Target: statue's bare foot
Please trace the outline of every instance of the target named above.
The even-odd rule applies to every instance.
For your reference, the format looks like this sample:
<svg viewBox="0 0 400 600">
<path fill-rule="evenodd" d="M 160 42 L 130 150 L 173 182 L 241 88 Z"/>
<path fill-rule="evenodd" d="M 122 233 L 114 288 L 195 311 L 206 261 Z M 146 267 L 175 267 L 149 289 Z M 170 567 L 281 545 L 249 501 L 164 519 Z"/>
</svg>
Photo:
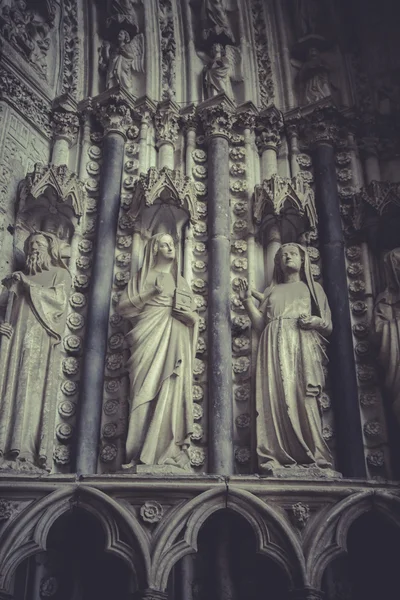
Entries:
<svg viewBox="0 0 400 600">
<path fill-rule="evenodd" d="M 124 464 L 121 465 L 121 469 L 124 470 L 132 470 L 136 468 L 137 464 L 137 462 L 133 460 L 128 463 Z"/>
</svg>

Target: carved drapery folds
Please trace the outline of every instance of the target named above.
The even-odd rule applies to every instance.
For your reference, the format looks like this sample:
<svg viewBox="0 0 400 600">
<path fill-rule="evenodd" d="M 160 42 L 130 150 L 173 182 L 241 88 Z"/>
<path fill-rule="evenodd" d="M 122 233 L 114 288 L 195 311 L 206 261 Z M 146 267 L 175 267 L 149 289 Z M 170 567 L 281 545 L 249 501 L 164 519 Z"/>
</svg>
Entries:
<svg viewBox="0 0 400 600">
<path fill-rule="evenodd" d="M 267 239 L 270 228 L 277 225 L 280 231 L 282 242 L 297 241 L 302 234 L 316 229 L 317 221 L 314 190 L 304 181 L 303 176 L 300 174 L 292 178 L 283 178 L 277 175 L 255 187 L 253 216 L 258 228 L 258 234 L 262 240 Z"/>
</svg>

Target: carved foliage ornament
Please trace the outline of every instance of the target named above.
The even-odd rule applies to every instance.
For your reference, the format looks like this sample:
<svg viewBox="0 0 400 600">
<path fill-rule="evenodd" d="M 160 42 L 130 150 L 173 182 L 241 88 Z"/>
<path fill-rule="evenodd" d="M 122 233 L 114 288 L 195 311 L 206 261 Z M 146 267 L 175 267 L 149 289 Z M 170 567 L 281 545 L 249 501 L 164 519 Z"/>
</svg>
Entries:
<svg viewBox="0 0 400 600">
<path fill-rule="evenodd" d="M 269 148 L 276 149 L 281 140 L 281 133 L 283 130 L 284 126 L 282 113 L 274 107 L 271 108 L 261 113 L 257 119 L 257 134 L 256 143 L 260 153 Z"/>
<path fill-rule="evenodd" d="M 62 86 L 62 93 L 69 93 L 76 99 L 78 88 L 78 81 L 80 68 L 79 65 L 79 47 L 78 24 L 77 0 L 64 0 L 63 6 L 64 14 L 63 23 L 64 45 L 63 75 Z"/>
<path fill-rule="evenodd" d="M 103 126 L 106 133 L 112 131 L 125 132 L 132 124 L 132 118 L 131 111 L 127 103 L 119 93 L 111 95 L 106 103 L 97 105 L 95 111 L 99 120 Z"/>
<path fill-rule="evenodd" d="M 255 37 L 256 52 L 260 91 L 261 106 L 265 108 L 269 106 L 275 97 L 271 63 L 268 47 L 268 41 L 266 35 L 266 28 L 262 0 L 253 0 L 252 5 L 253 24 Z"/>
<path fill-rule="evenodd" d="M 168 168 L 163 168 L 160 172 L 155 168 L 150 168 L 147 174 L 141 174 L 134 187 L 131 212 L 131 216 L 136 220 L 139 216 L 143 206 L 151 206 L 158 200 L 174 204 L 188 213 L 192 221 L 196 221 L 198 217 L 197 212 L 197 207 L 196 192 L 192 180 L 179 171 L 175 171 Z"/>
<path fill-rule="evenodd" d="M 177 141 L 179 129 L 179 107 L 175 102 L 168 100 L 159 104 L 155 117 L 155 126 L 157 139 L 158 143 L 163 142 L 171 142 L 173 145 Z"/>
<path fill-rule="evenodd" d="M 211 106 L 206 107 L 200 111 L 200 117 L 202 121 L 206 136 L 209 137 L 216 135 L 228 137 L 233 125 L 235 118 L 233 112 L 227 103 L 222 102 Z"/>
<path fill-rule="evenodd" d="M 173 13 L 171 0 L 159 0 L 159 19 L 161 35 L 162 70 L 162 98 L 166 100 L 175 97 L 175 83 L 176 75 L 175 68 L 176 46 L 174 34 Z"/>
</svg>

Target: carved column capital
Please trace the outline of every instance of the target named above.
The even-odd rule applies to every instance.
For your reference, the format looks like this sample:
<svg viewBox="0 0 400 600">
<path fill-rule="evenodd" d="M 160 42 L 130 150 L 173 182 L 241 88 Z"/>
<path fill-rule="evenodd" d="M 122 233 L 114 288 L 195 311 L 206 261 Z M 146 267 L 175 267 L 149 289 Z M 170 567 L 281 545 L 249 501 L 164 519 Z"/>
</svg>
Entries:
<svg viewBox="0 0 400 600">
<path fill-rule="evenodd" d="M 235 121 L 234 110 L 234 105 L 223 93 L 211 99 L 214 102 L 205 102 L 200 106 L 199 115 L 202 122 L 206 138 L 216 137 L 214 136 L 224 137 L 228 140 L 233 125 Z"/>
<path fill-rule="evenodd" d="M 96 116 L 104 128 L 104 134 L 106 135 L 112 132 L 114 133 L 118 133 L 124 137 L 126 137 L 126 131 L 133 123 L 131 110 L 128 104 L 124 98 L 118 94 L 111 94 L 104 103 L 98 103 L 95 107 L 95 112 Z"/>
<path fill-rule="evenodd" d="M 173 100 L 169 99 L 162 102 L 158 105 L 154 120 L 156 133 L 156 142 L 159 147 L 165 143 L 169 143 L 174 146 L 178 138 L 179 128 L 179 107 Z"/>
<path fill-rule="evenodd" d="M 63 139 L 67 141 L 70 148 L 75 143 L 79 129 L 79 118 L 76 112 L 69 112 L 59 109 L 52 110 L 51 119 L 51 125 L 53 133 L 53 137 L 55 140 L 59 139 Z"/>
<path fill-rule="evenodd" d="M 190 130 L 196 131 L 199 123 L 199 116 L 197 112 L 194 103 L 181 111 L 180 121 L 183 128 L 186 132 Z"/>
<path fill-rule="evenodd" d="M 337 108 L 331 105 L 327 105 L 316 108 L 309 113 L 305 115 L 302 121 L 301 126 L 302 131 L 308 142 L 311 147 L 321 144 L 327 144 L 335 146 L 339 140 L 344 120 L 344 118 Z"/>
<path fill-rule="evenodd" d="M 282 113 L 276 107 L 272 106 L 261 113 L 257 118 L 257 132 L 256 143 L 259 153 L 261 154 L 266 150 L 270 149 L 277 150 L 281 141 L 281 136 L 284 126 Z"/>
</svg>

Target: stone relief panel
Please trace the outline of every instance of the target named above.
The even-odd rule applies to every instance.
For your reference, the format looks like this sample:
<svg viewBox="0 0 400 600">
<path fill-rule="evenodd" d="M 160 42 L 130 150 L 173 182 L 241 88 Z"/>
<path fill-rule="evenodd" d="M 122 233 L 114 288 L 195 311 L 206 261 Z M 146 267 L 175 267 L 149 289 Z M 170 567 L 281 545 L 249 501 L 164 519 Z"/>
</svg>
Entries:
<svg viewBox="0 0 400 600">
<path fill-rule="evenodd" d="M 145 49 L 144 18 L 142 0 L 124 0 L 122 1 L 111 1 L 107 3 L 106 12 L 103 16 L 106 26 L 102 33 L 104 40 L 99 51 L 99 70 L 104 73 L 104 85 L 106 89 L 119 85 L 136 98 L 145 94 L 145 80 L 144 76 L 145 66 Z"/>
</svg>

